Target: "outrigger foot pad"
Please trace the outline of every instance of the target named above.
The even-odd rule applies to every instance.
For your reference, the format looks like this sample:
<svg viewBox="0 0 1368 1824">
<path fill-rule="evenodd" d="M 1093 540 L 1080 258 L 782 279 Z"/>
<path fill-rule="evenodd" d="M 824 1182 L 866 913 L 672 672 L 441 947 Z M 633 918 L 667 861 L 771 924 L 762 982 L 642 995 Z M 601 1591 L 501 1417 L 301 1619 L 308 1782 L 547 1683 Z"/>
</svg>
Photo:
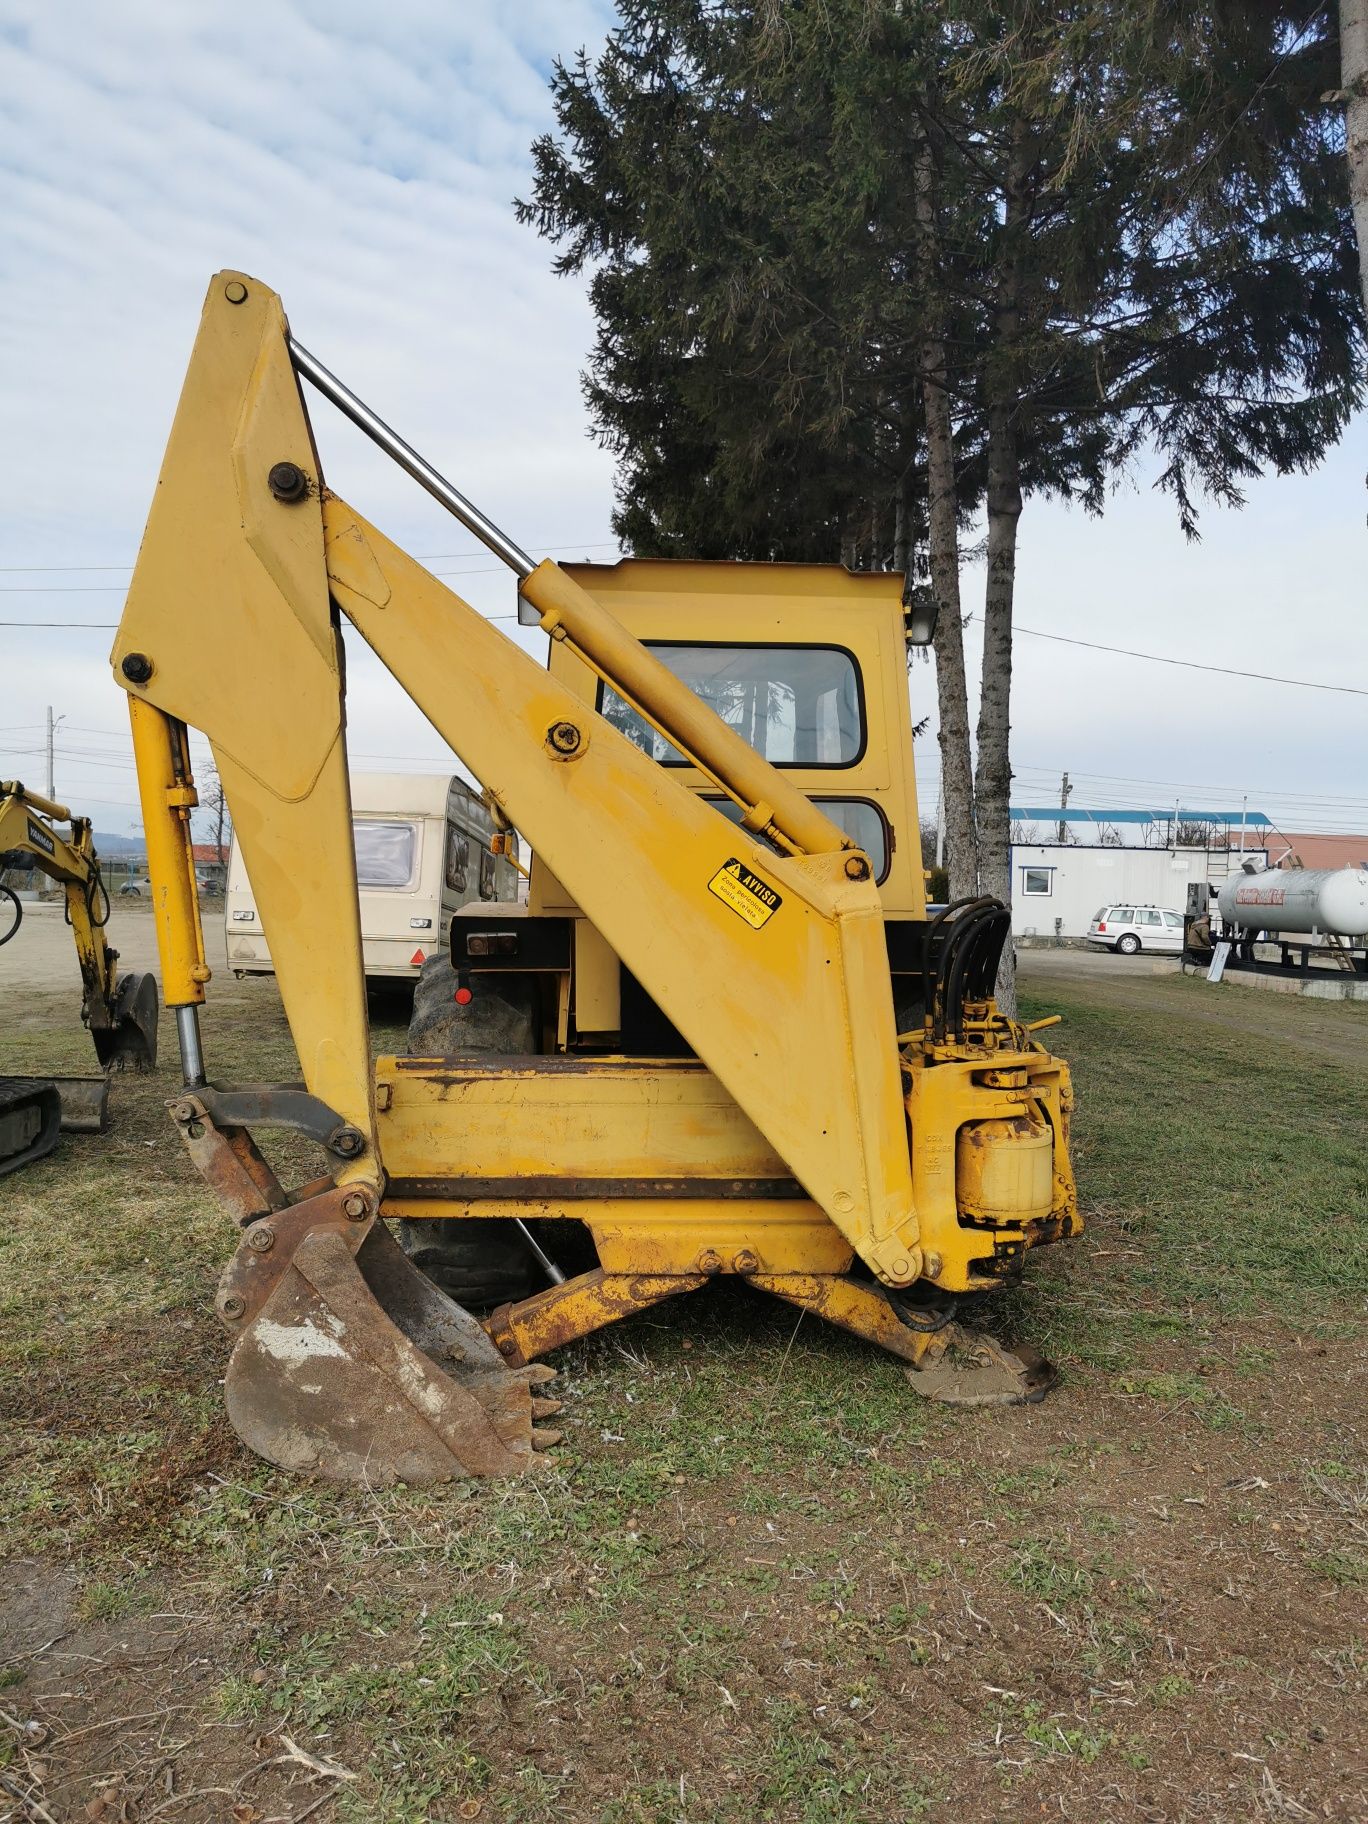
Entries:
<svg viewBox="0 0 1368 1824">
<path fill-rule="evenodd" d="M 1041 1401 L 1058 1380 L 1058 1368 L 1025 1344 L 1010 1351 L 985 1333 L 951 1322 L 935 1333 L 919 1365 L 906 1370 L 909 1383 L 920 1396 L 943 1403 L 968 1407 L 1035 1403 Z"/>
</svg>

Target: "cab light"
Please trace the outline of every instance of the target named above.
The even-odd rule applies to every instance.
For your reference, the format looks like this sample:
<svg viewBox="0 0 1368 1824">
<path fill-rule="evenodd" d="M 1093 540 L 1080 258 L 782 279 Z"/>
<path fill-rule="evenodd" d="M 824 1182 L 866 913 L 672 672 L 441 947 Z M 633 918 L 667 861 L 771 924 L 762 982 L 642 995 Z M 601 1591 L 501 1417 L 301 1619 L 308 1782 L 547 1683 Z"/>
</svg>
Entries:
<svg viewBox="0 0 1368 1824">
<path fill-rule="evenodd" d="M 255 922 L 256 916 L 254 910 L 235 910 L 232 915 L 234 922 Z"/>
<path fill-rule="evenodd" d="M 433 922 L 431 918 L 425 917 L 412 917 L 409 921 L 409 928 L 417 930 L 431 929 Z"/>
</svg>

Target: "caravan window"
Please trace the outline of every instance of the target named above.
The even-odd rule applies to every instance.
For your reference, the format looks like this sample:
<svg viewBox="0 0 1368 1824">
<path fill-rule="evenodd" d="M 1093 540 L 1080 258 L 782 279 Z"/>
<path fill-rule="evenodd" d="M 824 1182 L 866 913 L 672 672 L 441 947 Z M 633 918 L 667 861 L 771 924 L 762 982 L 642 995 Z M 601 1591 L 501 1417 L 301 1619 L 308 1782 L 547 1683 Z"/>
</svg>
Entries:
<svg viewBox="0 0 1368 1824">
<path fill-rule="evenodd" d="M 362 888 L 406 888 L 413 882 L 417 841 L 416 825 L 408 822 L 386 822 L 370 820 L 354 820 L 353 825 L 358 885 Z"/>
</svg>

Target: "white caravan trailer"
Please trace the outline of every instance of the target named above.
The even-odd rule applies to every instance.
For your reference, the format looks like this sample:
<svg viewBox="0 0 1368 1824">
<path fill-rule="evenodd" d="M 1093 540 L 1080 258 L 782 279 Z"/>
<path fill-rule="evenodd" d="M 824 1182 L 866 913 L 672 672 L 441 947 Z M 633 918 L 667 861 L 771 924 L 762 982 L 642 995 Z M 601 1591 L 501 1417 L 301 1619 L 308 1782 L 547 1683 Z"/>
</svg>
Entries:
<svg viewBox="0 0 1368 1824">
<path fill-rule="evenodd" d="M 368 979 L 415 979 L 427 957 L 446 948 L 450 917 L 464 905 L 486 901 L 517 901 L 519 874 L 511 859 L 491 853 L 492 824 L 488 810 L 472 787 L 455 776 L 405 774 L 353 774 L 350 781 L 365 973 Z M 235 838 L 227 873 L 225 929 L 228 964 L 237 976 L 274 973 L 267 941 Z"/>
</svg>

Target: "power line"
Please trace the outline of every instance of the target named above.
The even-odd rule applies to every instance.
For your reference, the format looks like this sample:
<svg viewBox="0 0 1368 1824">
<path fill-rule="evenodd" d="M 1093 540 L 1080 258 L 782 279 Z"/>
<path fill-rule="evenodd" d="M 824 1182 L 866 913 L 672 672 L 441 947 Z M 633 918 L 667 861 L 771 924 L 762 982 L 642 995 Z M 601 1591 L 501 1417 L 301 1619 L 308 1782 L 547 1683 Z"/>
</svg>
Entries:
<svg viewBox="0 0 1368 1824">
<path fill-rule="evenodd" d="M 117 564 L 72 564 L 0 565 L 0 574 L 49 574 L 106 573 L 133 569 L 135 564 L 129 562 Z M 618 549 L 620 540 L 585 542 L 577 538 L 562 538 L 528 546 L 528 550 L 548 552 L 572 547 L 583 550 Z M 415 561 L 425 563 L 455 561 L 471 555 L 482 556 L 487 547 L 478 545 L 452 553 L 430 554 L 416 554 Z"/>
<path fill-rule="evenodd" d="M 1322 682 L 1261 673 L 1107 645 L 1070 636 L 1062 636 L 1027 627 L 1014 621 L 1014 631 L 1045 640 L 1172 666 L 1296 687 L 1368 697 L 1368 688 L 1338 685 Z M 969 615 L 968 621 L 981 620 L 981 616 Z"/>
</svg>

